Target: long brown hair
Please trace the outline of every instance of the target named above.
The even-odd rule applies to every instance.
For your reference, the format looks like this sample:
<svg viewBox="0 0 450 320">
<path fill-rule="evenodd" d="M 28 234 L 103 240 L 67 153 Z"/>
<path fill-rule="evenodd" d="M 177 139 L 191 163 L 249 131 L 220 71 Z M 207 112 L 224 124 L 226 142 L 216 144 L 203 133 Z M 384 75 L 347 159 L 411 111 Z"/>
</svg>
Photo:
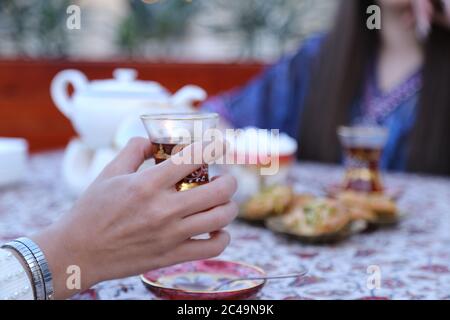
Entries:
<svg viewBox="0 0 450 320">
<path fill-rule="evenodd" d="M 339 125 L 348 124 L 351 106 L 360 93 L 365 71 L 380 43 L 378 31 L 366 28 L 367 7 L 376 3 L 372 0 L 343 0 L 339 9 L 335 26 L 327 36 L 312 68 L 312 81 L 302 118 L 299 135 L 300 147 L 299 156 L 304 159 L 328 162 L 338 162 L 340 158 L 340 148 L 336 134 L 336 129 Z M 425 62 L 423 68 L 423 87 L 420 96 L 416 122 L 408 140 L 408 170 L 436 174 L 450 174 L 449 124 L 450 118 L 450 32 L 438 26 L 434 26 L 425 46 Z"/>
</svg>

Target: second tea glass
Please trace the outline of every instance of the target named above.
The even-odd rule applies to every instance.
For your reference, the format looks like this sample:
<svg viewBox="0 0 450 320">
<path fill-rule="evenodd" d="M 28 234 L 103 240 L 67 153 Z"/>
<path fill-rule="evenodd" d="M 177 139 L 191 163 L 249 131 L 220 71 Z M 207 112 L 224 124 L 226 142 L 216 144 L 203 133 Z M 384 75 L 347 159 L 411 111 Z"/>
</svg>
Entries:
<svg viewBox="0 0 450 320">
<path fill-rule="evenodd" d="M 380 161 L 383 149 L 387 141 L 388 133 L 387 129 L 383 127 L 369 126 L 343 126 L 338 128 L 338 135 L 344 149 L 346 170 L 344 181 L 344 189 L 362 192 L 383 192 L 383 187 L 380 172 Z"/>
</svg>

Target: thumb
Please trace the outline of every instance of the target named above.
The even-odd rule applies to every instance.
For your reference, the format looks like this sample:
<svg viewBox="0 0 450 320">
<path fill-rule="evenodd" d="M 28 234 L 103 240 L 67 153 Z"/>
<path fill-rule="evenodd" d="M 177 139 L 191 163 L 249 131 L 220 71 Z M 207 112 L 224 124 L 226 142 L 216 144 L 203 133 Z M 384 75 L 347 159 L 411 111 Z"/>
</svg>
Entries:
<svg viewBox="0 0 450 320">
<path fill-rule="evenodd" d="M 148 159 L 151 155 L 151 144 L 149 140 L 145 138 L 137 138 L 137 137 L 129 140 L 127 144 L 121 151 L 105 168 L 99 176 L 98 179 L 104 179 L 111 178 L 115 176 L 130 174 L 136 172 L 143 162 Z"/>
</svg>

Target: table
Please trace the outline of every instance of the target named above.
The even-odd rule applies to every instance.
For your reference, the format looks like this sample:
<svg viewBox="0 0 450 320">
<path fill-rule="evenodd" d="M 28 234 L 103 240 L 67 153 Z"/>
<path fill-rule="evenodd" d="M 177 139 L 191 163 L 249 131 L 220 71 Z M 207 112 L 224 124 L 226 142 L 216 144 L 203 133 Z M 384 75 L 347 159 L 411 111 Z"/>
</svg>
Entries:
<svg viewBox="0 0 450 320">
<path fill-rule="evenodd" d="M 220 258 L 242 261 L 260 266 L 270 274 L 293 273 L 301 267 L 309 268 L 309 276 L 296 280 L 269 281 L 256 298 L 261 299 L 450 299 L 450 179 L 445 178 L 400 174 L 385 174 L 386 185 L 405 189 L 398 205 L 407 213 L 405 220 L 395 228 L 360 234 L 338 244 L 322 246 L 305 245 L 263 229 L 240 222 L 235 222 L 228 228 L 233 241 Z M 18 185 L 0 189 L 0 242 L 28 234 L 49 224 L 69 210 L 75 200 L 64 186 L 61 175 L 62 151 L 34 154 L 30 161 L 30 173 L 26 181 Z M 131 277 L 101 283 L 77 296 L 73 299 L 156 299 L 153 295 L 144 288 L 138 277 Z M 342 175 L 341 168 L 301 162 L 293 171 L 296 189 L 318 192 L 327 184 L 339 181 Z M 375 276 L 379 276 L 381 287 L 374 289 L 369 285 Z"/>
</svg>

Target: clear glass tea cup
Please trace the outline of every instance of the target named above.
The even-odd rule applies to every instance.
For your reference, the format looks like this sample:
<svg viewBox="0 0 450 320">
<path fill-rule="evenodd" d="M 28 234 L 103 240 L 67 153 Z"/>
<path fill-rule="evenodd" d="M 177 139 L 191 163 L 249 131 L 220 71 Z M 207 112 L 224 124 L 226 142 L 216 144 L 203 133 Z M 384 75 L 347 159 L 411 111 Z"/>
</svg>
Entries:
<svg viewBox="0 0 450 320">
<path fill-rule="evenodd" d="M 195 142 L 205 141 L 207 131 L 216 128 L 218 121 L 218 114 L 214 113 L 175 113 L 169 114 L 142 115 L 141 118 L 153 147 L 153 154 L 156 164 L 161 163 L 180 151 L 187 146 Z M 203 164 L 200 168 L 183 179 L 176 184 L 177 191 L 185 191 L 209 182 L 209 169 L 208 164 Z"/>
<path fill-rule="evenodd" d="M 386 128 L 377 126 L 342 126 L 338 128 L 338 136 L 344 151 L 346 171 L 344 181 L 344 189 L 362 192 L 382 192 L 383 188 L 380 171 L 380 159 L 388 137 L 388 131 Z"/>
</svg>

